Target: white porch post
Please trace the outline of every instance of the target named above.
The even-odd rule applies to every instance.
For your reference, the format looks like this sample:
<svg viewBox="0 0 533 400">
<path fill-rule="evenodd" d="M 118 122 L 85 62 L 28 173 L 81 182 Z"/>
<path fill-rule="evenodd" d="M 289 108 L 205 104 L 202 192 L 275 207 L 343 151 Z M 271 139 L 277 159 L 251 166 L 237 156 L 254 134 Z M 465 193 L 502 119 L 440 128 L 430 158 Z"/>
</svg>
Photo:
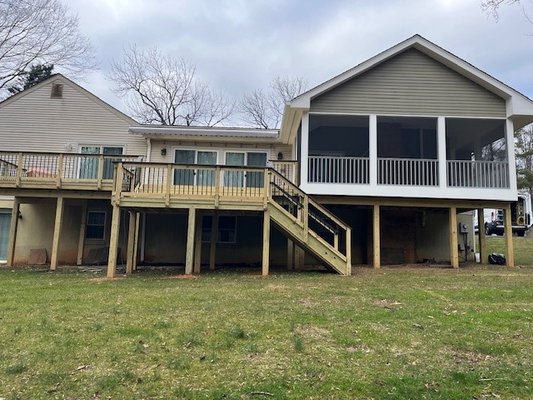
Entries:
<svg viewBox="0 0 533 400">
<path fill-rule="evenodd" d="M 447 188 L 447 167 L 446 144 L 446 130 L 445 117 L 438 117 L 437 128 L 438 155 L 438 159 L 439 171 L 438 169 L 439 177 L 439 187 L 443 188 Z"/>
<path fill-rule="evenodd" d="M 300 163 L 300 186 L 305 187 L 308 181 L 308 164 L 309 142 L 309 112 L 304 112 L 302 116 L 301 128 L 300 153 L 301 158 Z"/>
<path fill-rule="evenodd" d="M 510 189 L 515 192 L 517 191 L 516 170 L 515 158 L 514 145 L 514 125 L 512 121 L 506 119 L 506 140 L 507 154 L 509 177 Z"/>
<path fill-rule="evenodd" d="M 377 156 L 378 151 L 377 146 L 378 141 L 377 134 L 377 115 L 370 115 L 369 118 L 369 178 L 370 186 L 375 187 L 378 181 L 377 172 L 378 163 Z"/>
</svg>

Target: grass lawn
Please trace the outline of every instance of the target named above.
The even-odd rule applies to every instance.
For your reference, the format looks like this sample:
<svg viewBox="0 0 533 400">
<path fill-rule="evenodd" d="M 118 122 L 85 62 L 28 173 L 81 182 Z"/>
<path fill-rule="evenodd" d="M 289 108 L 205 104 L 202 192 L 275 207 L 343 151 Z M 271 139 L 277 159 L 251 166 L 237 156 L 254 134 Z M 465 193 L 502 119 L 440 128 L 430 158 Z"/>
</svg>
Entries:
<svg viewBox="0 0 533 400">
<path fill-rule="evenodd" d="M 141 272 L 130 277 L 107 281 L 102 274 L 79 273 L 74 270 L 52 273 L 33 270 L 0 270 L 0 398 L 11 399 L 312 399 L 372 398 L 379 399 L 434 399 L 533 398 L 533 267 L 508 270 L 504 267 L 467 267 L 457 271 L 441 268 L 360 269 L 351 277 L 314 273 L 277 274 L 266 278 L 238 273 L 211 273 L 192 279 L 178 279 L 170 275 Z"/>
</svg>

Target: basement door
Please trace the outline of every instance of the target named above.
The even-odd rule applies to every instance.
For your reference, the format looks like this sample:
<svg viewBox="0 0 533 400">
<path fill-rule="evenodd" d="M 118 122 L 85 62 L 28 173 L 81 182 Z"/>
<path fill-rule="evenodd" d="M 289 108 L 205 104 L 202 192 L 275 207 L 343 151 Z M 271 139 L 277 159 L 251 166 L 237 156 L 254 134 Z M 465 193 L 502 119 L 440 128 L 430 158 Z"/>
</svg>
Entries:
<svg viewBox="0 0 533 400">
<path fill-rule="evenodd" d="M 0 261 L 6 261 L 7 257 L 7 250 L 9 238 L 9 233 L 11 218 L 11 213 L 5 212 L 0 212 Z"/>
</svg>

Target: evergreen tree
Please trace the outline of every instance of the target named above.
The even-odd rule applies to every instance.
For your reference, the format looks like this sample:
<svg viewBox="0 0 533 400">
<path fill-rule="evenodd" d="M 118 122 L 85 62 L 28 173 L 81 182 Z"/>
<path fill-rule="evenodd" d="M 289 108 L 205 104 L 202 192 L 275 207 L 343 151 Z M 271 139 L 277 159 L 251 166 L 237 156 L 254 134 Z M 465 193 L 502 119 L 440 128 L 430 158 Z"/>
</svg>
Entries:
<svg viewBox="0 0 533 400">
<path fill-rule="evenodd" d="M 53 64 L 47 65 L 41 64 L 36 65 L 32 65 L 29 71 L 25 71 L 21 73 L 16 83 L 12 86 L 8 88 L 9 93 L 13 95 L 18 93 L 35 85 L 50 77 L 52 74 L 54 66 Z"/>
</svg>

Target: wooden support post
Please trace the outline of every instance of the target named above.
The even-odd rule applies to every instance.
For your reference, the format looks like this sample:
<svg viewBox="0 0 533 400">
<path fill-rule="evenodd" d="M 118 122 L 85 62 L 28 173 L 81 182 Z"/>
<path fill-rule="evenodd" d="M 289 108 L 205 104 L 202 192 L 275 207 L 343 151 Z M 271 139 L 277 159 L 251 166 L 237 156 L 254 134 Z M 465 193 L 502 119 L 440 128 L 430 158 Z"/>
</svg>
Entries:
<svg viewBox="0 0 533 400">
<path fill-rule="evenodd" d="M 301 248 L 299 246 L 295 246 L 295 269 L 297 270 L 302 270 L 305 264 L 305 251 Z"/>
<path fill-rule="evenodd" d="M 97 187 L 99 191 L 102 187 L 102 184 L 104 168 L 104 156 L 99 154 L 98 159 L 97 178 Z"/>
<path fill-rule="evenodd" d="M 515 266 L 514 257 L 513 238 L 512 225 L 511 206 L 509 203 L 504 209 L 504 230 L 506 245 L 506 265 L 511 268 Z"/>
<path fill-rule="evenodd" d="M 59 154 L 57 164 L 56 186 L 58 188 L 62 187 L 61 186 L 61 182 L 63 173 L 63 154 Z"/>
<path fill-rule="evenodd" d="M 350 276 L 352 273 L 351 249 L 351 230 L 349 227 L 346 231 L 346 252 L 347 266 L 346 275 Z"/>
<path fill-rule="evenodd" d="M 60 240 L 63 218 L 64 200 L 62 196 L 58 196 L 57 200 L 55 218 L 51 255 L 50 270 L 54 272 L 57 268 L 58 262 L 58 256 Z"/>
<path fill-rule="evenodd" d="M 135 236 L 136 227 L 137 213 L 133 211 L 130 211 L 129 216 L 128 234 L 127 241 L 126 266 L 126 274 L 131 274 L 133 271 L 133 267 L 135 255 L 134 253 L 135 245 Z"/>
<path fill-rule="evenodd" d="M 373 267 L 377 269 L 381 268 L 381 255 L 380 251 L 381 247 L 380 230 L 380 205 L 374 205 L 373 208 Z"/>
<path fill-rule="evenodd" d="M 287 269 L 290 270 L 294 268 L 294 244 L 291 239 L 287 239 Z"/>
<path fill-rule="evenodd" d="M 484 209 L 481 208 L 477 210 L 478 218 L 478 225 L 479 245 L 480 263 L 482 264 L 488 262 L 487 258 L 486 237 L 485 232 L 484 213 Z"/>
<path fill-rule="evenodd" d="M 20 202 L 19 198 L 15 197 L 12 210 L 11 221 L 9 235 L 8 247 L 7 254 L 7 261 L 6 266 L 13 267 L 14 263 L 15 252 L 16 242 L 18 227 L 19 214 L 20 208 Z"/>
<path fill-rule="evenodd" d="M 195 228 L 196 212 L 195 208 L 189 208 L 188 222 L 187 233 L 186 252 L 185 269 L 185 274 L 190 275 L 193 273 L 193 262 L 194 248 Z"/>
<path fill-rule="evenodd" d="M 456 207 L 450 207 L 449 212 L 449 220 L 450 254 L 450 263 L 453 268 L 459 268 L 458 242 L 458 235 L 457 228 L 458 230 L 457 219 L 457 211 Z"/>
<path fill-rule="evenodd" d="M 111 230 L 109 246 L 109 254 L 108 261 L 107 278 L 114 278 L 116 273 L 116 269 L 118 250 L 119 233 L 120 221 L 120 216 L 121 212 L 119 206 L 115 204 L 113 207 L 111 225 Z"/>
<path fill-rule="evenodd" d="M 78 242 L 77 265 L 83 265 L 83 258 L 85 243 L 85 235 L 87 219 L 87 214 L 88 202 L 87 200 L 83 202 L 81 210 L 81 217 L 79 235 Z"/>
<path fill-rule="evenodd" d="M 200 274 L 201 270 L 201 258 L 202 236 L 202 224 L 203 216 L 199 212 L 196 219 L 196 223 L 194 239 L 194 261 L 193 272 L 196 274 Z"/>
<path fill-rule="evenodd" d="M 138 253 L 139 243 L 139 237 L 140 225 L 141 213 L 137 213 L 135 226 L 134 245 L 133 261 L 132 266 L 133 271 L 137 270 Z"/>
<path fill-rule="evenodd" d="M 212 217 L 210 244 L 209 268 L 212 271 L 214 271 L 216 267 L 216 245 L 218 238 L 218 214 L 214 214 Z"/>
<path fill-rule="evenodd" d="M 268 209 L 263 212 L 263 239 L 262 262 L 262 275 L 265 276 L 269 274 L 269 261 L 270 239 L 270 214 Z"/>
</svg>

